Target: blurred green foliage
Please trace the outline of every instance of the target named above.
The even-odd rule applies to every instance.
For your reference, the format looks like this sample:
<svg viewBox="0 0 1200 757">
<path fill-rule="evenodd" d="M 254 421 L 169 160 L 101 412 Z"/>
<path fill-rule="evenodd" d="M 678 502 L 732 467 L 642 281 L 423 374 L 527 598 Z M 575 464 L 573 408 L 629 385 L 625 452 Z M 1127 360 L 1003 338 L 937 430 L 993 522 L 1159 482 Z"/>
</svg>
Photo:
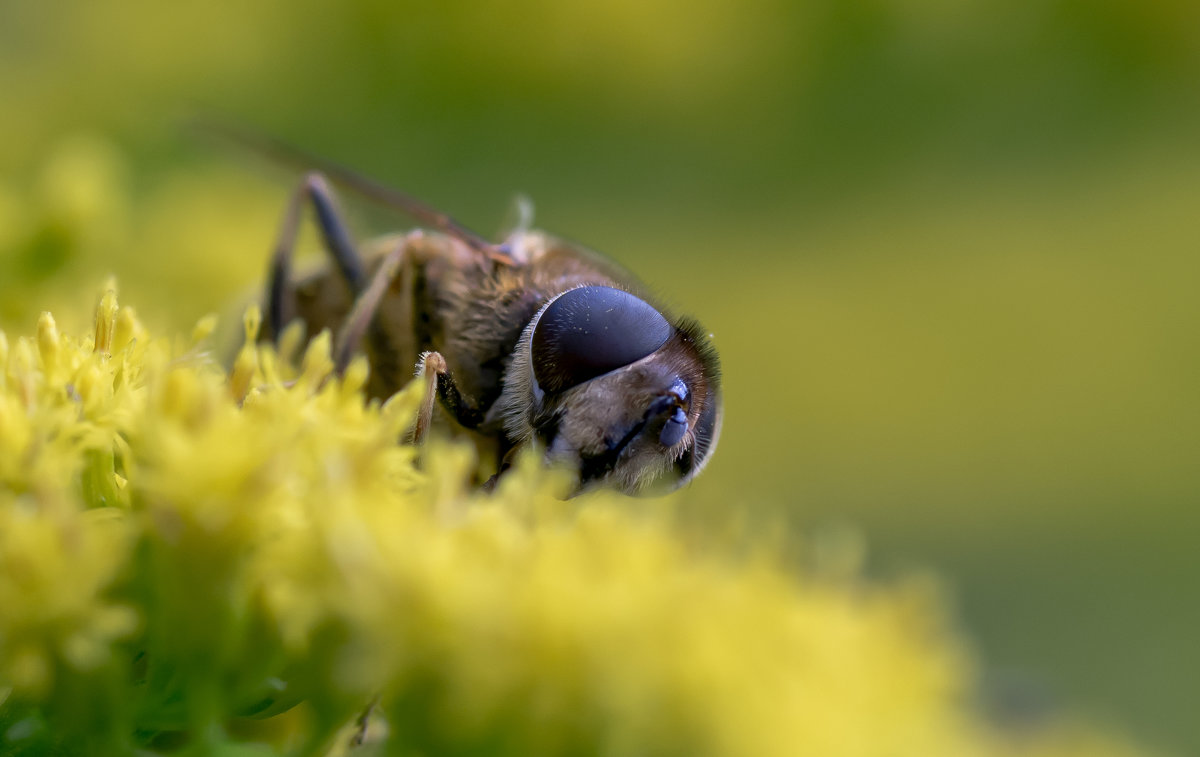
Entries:
<svg viewBox="0 0 1200 757">
<path fill-rule="evenodd" d="M 182 134 L 181 121 L 206 112 L 264 128 L 413 191 L 485 231 L 498 227 L 508 196 L 521 189 L 540 201 L 540 224 L 613 254 L 716 332 L 727 373 L 727 425 L 713 468 L 683 497 L 698 518 L 720 519 L 730 506 L 809 530 L 831 522 L 860 528 L 881 573 L 928 565 L 952 580 L 962 616 L 996 681 L 989 690 L 1000 718 L 1033 718 L 1070 702 L 1153 743 L 1196 752 L 1192 705 L 1200 695 L 1200 608 L 1186 593 L 1197 580 L 1200 425 L 1196 232 L 1200 155 L 1191 136 L 1200 124 L 1200 11 L 1194 3 L 1051 0 L 1029 4 L 924 0 L 419 4 L 294 2 L 177 4 L 107 1 L 0 5 L 0 320 L 27 328 L 42 308 L 89 317 L 77 294 L 115 270 L 152 324 L 186 327 L 205 311 L 235 307 L 259 282 L 288 181 L 266 181 Z M 365 215 L 363 233 L 404 221 Z"/>
</svg>

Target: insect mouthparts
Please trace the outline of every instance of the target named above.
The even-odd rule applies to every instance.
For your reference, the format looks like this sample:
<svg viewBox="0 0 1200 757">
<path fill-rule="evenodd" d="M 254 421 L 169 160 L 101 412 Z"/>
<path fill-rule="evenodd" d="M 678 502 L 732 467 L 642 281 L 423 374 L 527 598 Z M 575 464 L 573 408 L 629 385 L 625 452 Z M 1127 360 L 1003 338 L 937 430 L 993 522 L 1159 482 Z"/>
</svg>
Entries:
<svg viewBox="0 0 1200 757">
<path fill-rule="evenodd" d="M 667 447 L 672 447 L 681 441 L 688 428 L 687 417 L 682 408 L 683 407 L 676 406 L 673 413 L 667 420 L 660 434 L 660 442 Z"/>
</svg>

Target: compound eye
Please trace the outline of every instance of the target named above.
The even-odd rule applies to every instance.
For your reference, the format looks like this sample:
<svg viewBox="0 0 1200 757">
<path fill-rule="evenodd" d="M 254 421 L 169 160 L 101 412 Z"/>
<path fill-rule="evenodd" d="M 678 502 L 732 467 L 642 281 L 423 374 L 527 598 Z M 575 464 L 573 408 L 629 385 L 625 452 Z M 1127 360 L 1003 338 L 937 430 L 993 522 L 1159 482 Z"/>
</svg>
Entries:
<svg viewBox="0 0 1200 757">
<path fill-rule="evenodd" d="M 543 391 L 551 393 L 560 392 L 595 377 L 632 363 L 656 351 L 672 335 L 672 327 L 664 317 L 649 304 L 628 292 L 606 286 L 587 286 L 568 291 L 551 302 L 541 314 L 531 339 L 531 355 L 535 379 Z"/>
</svg>

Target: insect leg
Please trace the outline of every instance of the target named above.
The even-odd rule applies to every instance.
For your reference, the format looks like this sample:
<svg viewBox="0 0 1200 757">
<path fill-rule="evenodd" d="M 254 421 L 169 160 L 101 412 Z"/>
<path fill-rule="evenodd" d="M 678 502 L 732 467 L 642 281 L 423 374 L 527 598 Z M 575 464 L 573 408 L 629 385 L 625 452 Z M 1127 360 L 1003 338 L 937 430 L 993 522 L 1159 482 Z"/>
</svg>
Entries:
<svg viewBox="0 0 1200 757">
<path fill-rule="evenodd" d="M 375 272 L 366 288 L 359 294 L 335 339 L 333 359 L 337 373 L 344 372 L 372 322 L 380 305 L 381 301 L 411 249 L 413 240 L 420 235 L 415 233 L 403 238 L 397 246 L 386 255 Z"/>
<path fill-rule="evenodd" d="M 324 246 L 353 292 L 357 294 L 362 291 L 365 275 L 352 238 L 337 208 L 331 191 L 324 177 L 320 173 L 312 172 L 307 174 L 289 199 L 272 257 L 267 290 L 267 333 L 276 337 L 294 316 L 295 296 L 291 275 L 291 261 L 295 246 L 303 204 L 307 200 L 311 203 L 315 211 Z"/>
<path fill-rule="evenodd" d="M 340 374 L 346 369 L 363 340 L 367 336 L 384 297 L 398 273 L 408 280 L 401 283 L 399 296 L 405 304 L 401 309 L 407 312 L 411 310 L 412 258 L 416 243 L 424 237 L 420 230 L 407 234 L 383 259 L 373 274 L 369 283 L 356 300 L 335 339 L 333 354 L 335 371 Z M 439 352 L 427 352 L 420 356 L 418 375 L 426 381 L 426 389 L 413 434 L 414 441 L 423 440 L 431 421 L 434 403 L 439 401 L 461 425 L 467 428 L 477 428 L 485 416 L 482 410 L 462 395 L 449 371 L 444 357 Z"/>
<path fill-rule="evenodd" d="M 414 444 L 421 444 L 424 440 L 432 421 L 434 406 L 438 396 L 437 388 L 440 376 L 448 373 L 447 365 L 443 356 L 437 352 L 429 352 L 422 356 L 418 370 L 418 376 L 424 380 L 425 385 L 422 402 L 419 409 L 411 440 Z"/>
<path fill-rule="evenodd" d="M 412 441 L 418 444 L 422 442 L 431 423 L 435 402 L 440 401 L 442 405 L 455 419 L 458 423 L 466 428 L 476 428 L 483 421 L 484 412 L 462 395 L 449 371 L 444 357 L 439 352 L 427 352 L 422 355 L 418 370 L 418 376 L 425 381 L 425 391 L 412 435 Z"/>
</svg>

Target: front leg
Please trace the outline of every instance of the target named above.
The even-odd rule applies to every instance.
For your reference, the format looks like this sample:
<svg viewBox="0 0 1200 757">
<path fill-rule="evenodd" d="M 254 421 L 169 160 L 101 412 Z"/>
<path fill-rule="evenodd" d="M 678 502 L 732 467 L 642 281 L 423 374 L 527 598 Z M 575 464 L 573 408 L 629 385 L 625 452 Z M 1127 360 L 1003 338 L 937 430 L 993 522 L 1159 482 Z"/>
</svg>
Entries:
<svg viewBox="0 0 1200 757">
<path fill-rule="evenodd" d="M 435 401 L 440 401 L 442 405 L 461 426 L 470 429 L 476 429 L 483 421 L 484 413 L 479 407 L 461 393 L 449 370 L 444 357 L 439 352 L 431 351 L 423 354 L 418 365 L 417 376 L 425 381 L 425 391 L 412 436 L 412 442 L 419 444 L 423 441 L 431 424 Z"/>
</svg>

